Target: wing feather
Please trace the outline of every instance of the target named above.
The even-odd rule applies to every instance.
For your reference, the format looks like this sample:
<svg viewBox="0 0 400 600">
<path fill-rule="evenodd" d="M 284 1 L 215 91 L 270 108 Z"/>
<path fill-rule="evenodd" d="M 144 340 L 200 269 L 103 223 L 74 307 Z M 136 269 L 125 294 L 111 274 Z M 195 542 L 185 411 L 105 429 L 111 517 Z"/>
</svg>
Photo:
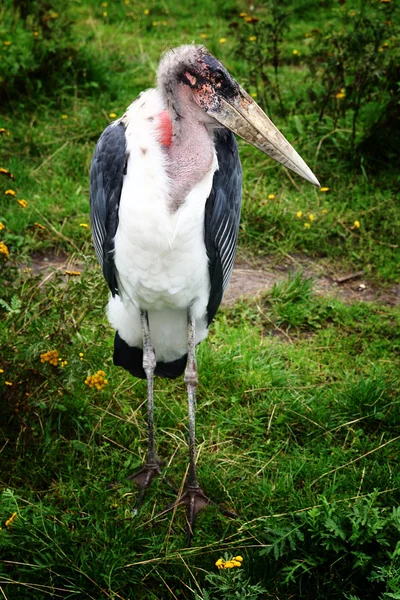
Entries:
<svg viewBox="0 0 400 600">
<path fill-rule="evenodd" d="M 229 130 L 216 130 L 215 139 L 215 145 L 219 167 L 214 176 L 212 189 L 205 208 L 205 241 L 209 263 L 209 273 L 211 286 L 209 300 L 207 308 L 207 319 L 209 325 L 219 306 L 232 273 L 237 244 L 240 216 L 242 193 L 242 171 L 235 136 Z"/>
<path fill-rule="evenodd" d="M 102 268 L 104 276 L 113 295 L 118 294 L 117 277 L 114 260 L 114 240 L 118 225 L 118 218 L 119 206 L 124 174 L 126 170 L 127 156 L 125 132 L 125 128 L 122 122 L 115 122 L 108 126 L 102 134 L 96 146 L 91 165 L 90 178 L 90 211 L 93 241 L 97 257 Z"/>
</svg>

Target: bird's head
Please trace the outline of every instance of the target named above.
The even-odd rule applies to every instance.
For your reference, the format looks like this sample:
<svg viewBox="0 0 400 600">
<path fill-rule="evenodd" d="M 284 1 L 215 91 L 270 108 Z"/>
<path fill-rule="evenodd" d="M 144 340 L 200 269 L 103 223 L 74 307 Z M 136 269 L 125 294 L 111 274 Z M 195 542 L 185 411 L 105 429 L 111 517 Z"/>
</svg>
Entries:
<svg viewBox="0 0 400 600">
<path fill-rule="evenodd" d="M 207 116 L 206 123 L 210 126 L 224 126 L 271 157 L 284 165 L 314 185 L 319 186 L 319 182 L 307 165 L 259 106 L 230 74 L 220 61 L 210 54 L 204 46 L 189 45 L 176 48 L 166 53 L 160 63 L 157 75 L 157 83 L 168 103 L 170 108 L 175 110 L 177 119 L 179 119 L 179 95 L 183 93 L 196 103 Z"/>
</svg>

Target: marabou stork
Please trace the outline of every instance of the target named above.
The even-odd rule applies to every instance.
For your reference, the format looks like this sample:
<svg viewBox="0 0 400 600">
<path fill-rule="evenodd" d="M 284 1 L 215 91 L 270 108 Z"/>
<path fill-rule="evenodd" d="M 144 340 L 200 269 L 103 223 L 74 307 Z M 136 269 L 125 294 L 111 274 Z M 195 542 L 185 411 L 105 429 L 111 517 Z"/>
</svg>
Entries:
<svg viewBox="0 0 400 600">
<path fill-rule="evenodd" d="M 188 392 L 189 427 L 189 472 L 184 492 L 172 506 L 186 505 L 188 517 L 188 544 L 191 539 L 196 513 L 212 501 L 203 492 L 198 483 L 195 461 L 195 395 L 198 382 L 194 347 L 207 337 L 208 328 L 219 306 L 232 271 L 236 249 L 240 217 L 242 174 L 235 133 L 316 186 L 318 181 L 306 164 L 256 103 L 231 76 L 222 64 L 202 46 L 186 45 L 167 52 L 161 60 L 157 74 L 157 87 L 141 93 L 120 118 L 109 125 L 101 135 L 93 156 L 90 177 L 91 220 L 95 250 L 111 293 L 107 309 L 109 321 L 115 330 L 114 364 L 122 367 L 136 377 L 148 379 L 148 452 L 144 467 L 133 476 L 140 490 L 139 498 L 157 474 L 161 473 L 161 463 L 155 450 L 153 416 L 153 375 L 171 378 L 184 374 Z"/>
</svg>

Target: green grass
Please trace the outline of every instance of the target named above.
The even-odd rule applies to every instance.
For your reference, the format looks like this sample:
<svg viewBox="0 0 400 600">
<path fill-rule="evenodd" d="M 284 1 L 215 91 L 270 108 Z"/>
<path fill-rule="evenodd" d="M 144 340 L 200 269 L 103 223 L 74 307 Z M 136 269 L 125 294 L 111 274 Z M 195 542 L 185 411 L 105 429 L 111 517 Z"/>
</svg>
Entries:
<svg viewBox="0 0 400 600">
<path fill-rule="evenodd" d="M 68 598 L 179 598 L 224 599 L 239 598 L 386 599 L 399 597 L 399 424 L 399 307 L 363 302 L 346 303 L 335 297 L 315 295 L 311 281 L 296 271 L 263 296 L 219 311 L 207 340 L 198 348 L 199 384 L 197 415 L 198 466 L 201 485 L 215 501 L 240 514 L 240 520 L 229 520 L 212 507 L 199 514 L 192 549 L 185 548 L 185 518 L 182 510 L 159 519 L 156 514 L 174 499 L 170 487 L 160 479 L 154 481 L 138 514 L 135 509 L 137 490 L 128 477 L 142 464 L 146 449 L 146 385 L 112 365 L 113 334 L 103 313 L 108 291 L 94 259 L 88 224 L 88 174 L 93 147 L 114 111 L 119 117 L 141 89 L 152 86 L 160 53 L 172 45 L 194 41 L 206 44 L 245 84 L 247 64 L 234 54 L 235 28 L 230 26 L 248 6 L 233 1 L 192 4 L 109 2 L 106 8 L 89 0 L 69 3 L 65 18 L 71 18 L 77 47 L 87 59 L 87 77 L 53 74 L 55 89 L 24 95 L 19 88 L 7 99 L 0 123 L 11 135 L 0 135 L 0 166 L 14 173 L 15 181 L 0 175 L 1 240 L 8 245 L 10 259 L 1 261 L 0 460 L 0 594 L 7 599 Z M 281 92 L 289 113 L 285 121 L 272 100 L 273 118 L 329 190 L 323 193 L 286 174 L 283 168 L 240 141 L 244 175 L 244 200 L 239 253 L 258 262 L 278 264 L 289 256 L 307 255 L 335 272 L 363 271 L 376 288 L 388 287 L 399 279 L 398 240 L 398 172 L 389 164 L 379 171 L 349 163 L 345 150 L 350 116 L 335 128 L 328 118 L 316 132 L 303 63 L 293 63 L 292 48 L 308 53 L 305 33 L 335 17 L 330 5 L 297 4 L 282 47 Z M 165 461 L 165 475 L 179 488 L 187 468 L 187 404 L 184 382 L 156 380 L 155 411 L 158 452 Z M 26 269 L 31 256 L 64 253 L 79 264 L 80 277 L 49 270 L 39 275 Z M 100 393 L 85 386 L 86 376 L 104 369 L 109 383 Z M 216 571 L 215 561 L 223 556 L 244 556 L 242 569 Z M 40 355 L 55 348 L 66 365 L 55 367 L 40 361 Z M 18 205 L 17 199 L 27 199 L 26 209 Z M 4 194 L 7 189 L 16 190 L 16 197 Z M 15 38 L 1 29 L 4 39 Z M 4 525 L 16 511 L 12 524 Z"/>
</svg>

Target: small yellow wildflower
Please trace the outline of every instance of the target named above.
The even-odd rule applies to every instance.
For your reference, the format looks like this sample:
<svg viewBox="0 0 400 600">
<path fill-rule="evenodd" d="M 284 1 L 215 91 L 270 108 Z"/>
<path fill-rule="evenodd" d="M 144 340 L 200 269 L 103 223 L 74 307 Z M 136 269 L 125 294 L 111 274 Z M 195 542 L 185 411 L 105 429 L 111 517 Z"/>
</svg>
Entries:
<svg viewBox="0 0 400 600">
<path fill-rule="evenodd" d="M 112 118 L 116 118 L 117 116 L 117 114 L 113 112 L 111 112 L 110 114 L 109 112 L 109 117 Z"/>
<path fill-rule="evenodd" d="M 314 221 L 315 218 L 313 214 L 309 214 L 309 219 L 310 221 Z"/>
<path fill-rule="evenodd" d="M 217 560 L 215 564 L 219 570 L 224 569 L 230 569 L 236 567 L 241 567 L 242 565 L 243 558 L 240 556 L 236 557 L 233 558 L 233 559 L 225 561 L 221 558 Z"/>
<path fill-rule="evenodd" d="M 220 38 L 219 41 L 221 44 L 226 43 L 227 39 L 226 41 L 226 38 Z"/>
<path fill-rule="evenodd" d="M 246 12 L 242 12 L 238 15 L 241 17 L 246 17 L 248 16 Z"/>
<path fill-rule="evenodd" d="M 355 220 L 353 226 L 355 228 L 360 228 L 360 222 L 357 220 Z"/>
<path fill-rule="evenodd" d="M 63 367 L 67 365 L 68 363 L 68 361 L 66 360 L 62 361 L 64 360 L 58 359 L 62 362 L 60 362 L 60 366 Z"/>
<path fill-rule="evenodd" d="M 257 94 L 255 93 L 251 93 L 251 97 L 256 98 L 257 96 Z"/>
<path fill-rule="evenodd" d="M 322 211 L 322 214 L 326 215 L 324 214 L 327 214 L 328 210 L 326 209 L 322 209 L 321 213 Z"/>
<path fill-rule="evenodd" d="M 82 274 L 78 271 L 74 270 L 70 271 L 72 270 L 66 270 L 65 273 L 65 275 L 72 276 L 79 276 Z"/>
<path fill-rule="evenodd" d="M 10 189 L 9 189 L 4 192 L 6 196 L 7 195 L 10 195 L 15 197 L 16 196 L 16 192 L 14 190 Z"/>
<path fill-rule="evenodd" d="M 23 208 L 27 208 L 28 204 L 26 200 L 25 199 L 24 199 L 17 200 L 17 203 Z"/>
<path fill-rule="evenodd" d="M 308 228 L 308 230 L 311 226 L 310 223 L 306 222 L 305 224 L 304 222 L 304 227 Z"/>
<path fill-rule="evenodd" d="M 162 25 L 164 26 L 168 26 L 168 22 L 166 21 L 162 21 Z"/>
<path fill-rule="evenodd" d="M 299 55 L 300 55 L 299 51 L 296 49 L 294 49 L 293 52 L 293 54 L 298 56 Z"/>
<path fill-rule="evenodd" d="M 200 34 L 200 37 L 203 39 L 207 39 L 208 37 L 208 35 L 204 33 Z"/>
<path fill-rule="evenodd" d="M 0 231 L 4 229 L 5 226 L 4 225 L 1 221 L 0 223 Z"/>
<path fill-rule="evenodd" d="M 150 11 L 148 10 L 150 9 L 145 9 L 144 12 L 145 15 L 148 15 Z"/>
<path fill-rule="evenodd" d="M 94 387 L 99 391 L 100 391 L 108 384 L 108 380 L 106 379 L 105 378 L 105 372 L 101 370 L 100 370 L 94 375 L 88 376 L 85 381 L 85 384 L 89 386 L 90 388 L 94 388 Z"/>
<path fill-rule="evenodd" d="M 107 2 L 103 2 L 102 5 L 102 7 L 107 8 L 108 4 Z"/>
<path fill-rule="evenodd" d="M 58 17 L 58 13 L 54 11 L 53 11 L 49 14 L 49 18 L 54 19 L 56 19 Z"/>
<path fill-rule="evenodd" d="M 298 211 L 296 214 L 297 217 L 300 218 L 301 218 L 303 214 L 302 211 Z"/>
<path fill-rule="evenodd" d="M 335 97 L 338 99 L 343 99 L 345 97 L 345 93 L 344 92 L 341 92 L 337 93 Z"/>
<path fill-rule="evenodd" d="M 354 17 L 356 15 L 356 11 L 355 10 L 351 10 L 350 12 L 349 10 L 349 15 L 350 17 Z"/>
<path fill-rule="evenodd" d="M 11 41 L 5 41 L 2 43 L 6 46 L 10 46 L 11 45 Z"/>
<path fill-rule="evenodd" d="M 17 516 L 17 512 L 14 512 L 10 518 L 5 522 L 5 526 L 6 526 L 8 530 L 10 526 L 13 523 Z"/>
<path fill-rule="evenodd" d="M 305 35 L 306 38 L 312 37 L 314 35 L 310 32 L 307 32 Z"/>
<path fill-rule="evenodd" d="M 158 26 L 159 22 L 158 24 L 158 21 L 154 21 L 151 23 L 153 24 L 151 25 L 155 27 Z"/>
<path fill-rule="evenodd" d="M 13 180 L 15 179 L 14 175 L 8 170 L 4 168 L 0 168 L 0 174 L 2 174 L 8 177 Z"/>
<path fill-rule="evenodd" d="M 11 383 L 13 382 L 6 381 L 5 380 L 5 385 L 10 386 L 14 385 Z"/>
<path fill-rule="evenodd" d="M 130 4 L 130 0 L 124 0 L 125 5 L 129 5 Z"/>
<path fill-rule="evenodd" d="M 82 362 L 84 355 L 83 353 L 79 353 L 79 358 Z"/>
<path fill-rule="evenodd" d="M 268 197 L 269 200 L 274 200 L 275 198 L 275 194 L 269 194 Z"/>
<path fill-rule="evenodd" d="M 331 189 L 327 187 L 321 187 L 320 189 L 319 187 L 319 191 L 322 193 L 325 193 L 329 191 Z"/>
<path fill-rule="evenodd" d="M 257 38 L 255 37 L 257 36 L 252 35 L 254 36 L 250 36 L 248 39 L 253 42 L 254 40 L 255 42 Z"/>
<path fill-rule="evenodd" d="M 57 350 L 52 350 L 47 352 L 40 355 L 40 359 L 42 363 L 49 362 L 51 365 L 56 366 L 58 365 L 58 358 L 59 358 Z"/>
<path fill-rule="evenodd" d="M 6 129 L 2 127 L 1 129 L 0 127 L 0 134 L 4 134 L 8 136 L 10 136 L 10 132 Z"/>
<path fill-rule="evenodd" d="M 9 254 L 9 251 L 7 246 L 4 242 L 0 242 L 0 255 L 1 255 L 5 258 L 7 258 Z"/>
<path fill-rule="evenodd" d="M 0 369 L 0 374 L 4 373 L 4 370 L 2 369 Z"/>
<path fill-rule="evenodd" d="M 103 17 L 107 17 L 108 15 L 108 14 L 105 10 L 103 13 Z"/>
<path fill-rule="evenodd" d="M 80 227 L 84 228 L 88 228 L 89 227 L 87 223 L 80 223 Z"/>
<path fill-rule="evenodd" d="M 34 31 L 33 34 L 35 37 L 38 37 L 39 34 L 38 31 Z"/>
</svg>

